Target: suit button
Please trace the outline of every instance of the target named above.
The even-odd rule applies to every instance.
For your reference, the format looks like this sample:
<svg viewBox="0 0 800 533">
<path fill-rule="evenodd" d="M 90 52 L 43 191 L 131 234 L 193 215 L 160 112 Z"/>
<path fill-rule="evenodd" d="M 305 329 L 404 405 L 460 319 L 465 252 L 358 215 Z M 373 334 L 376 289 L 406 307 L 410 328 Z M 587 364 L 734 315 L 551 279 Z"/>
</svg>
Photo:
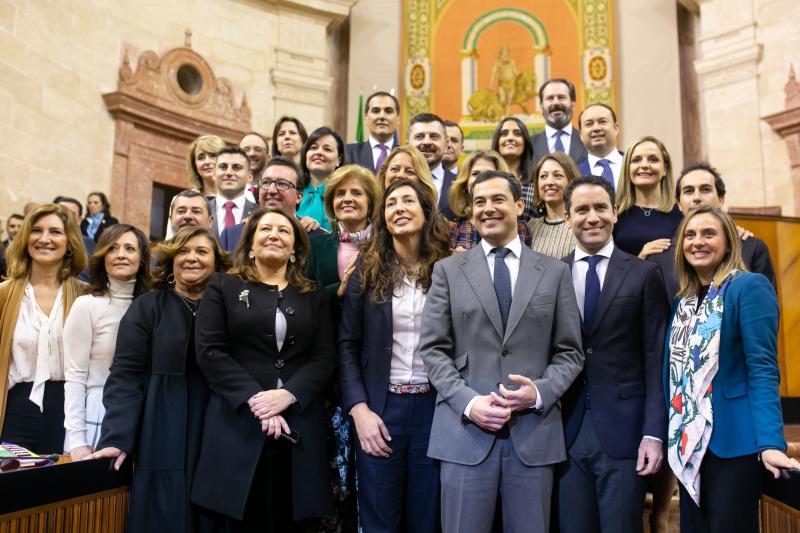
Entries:
<svg viewBox="0 0 800 533">
<path fill-rule="evenodd" d="M 506 356 L 510 353 L 508 349 L 503 348 L 501 352 L 501 356 Z"/>
<path fill-rule="evenodd" d="M 285 363 L 283 359 L 277 359 L 275 363 L 275 367 L 279 369 L 283 368 Z"/>
<path fill-rule="evenodd" d="M 586 349 L 586 353 L 587 355 L 591 355 L 593 353 L 593 349 L 591 347 Z"/>
</svg>

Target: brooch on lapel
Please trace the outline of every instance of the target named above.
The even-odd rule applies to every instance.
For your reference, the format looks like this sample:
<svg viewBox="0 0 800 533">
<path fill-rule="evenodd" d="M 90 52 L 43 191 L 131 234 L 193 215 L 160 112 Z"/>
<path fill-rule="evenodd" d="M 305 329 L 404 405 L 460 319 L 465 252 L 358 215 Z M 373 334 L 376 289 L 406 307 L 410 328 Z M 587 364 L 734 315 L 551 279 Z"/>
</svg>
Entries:
<svg viewBox="0 0 800 533">
<path fill-rule="evenodd" d="M 241 291 L 239 295 L 239 301 L 246 303 L 246 307 L 248 310 L 250 305 L 249 300 L 249 291 L 250 290 L 246 289 L 242 291 Z"/>
</svg>

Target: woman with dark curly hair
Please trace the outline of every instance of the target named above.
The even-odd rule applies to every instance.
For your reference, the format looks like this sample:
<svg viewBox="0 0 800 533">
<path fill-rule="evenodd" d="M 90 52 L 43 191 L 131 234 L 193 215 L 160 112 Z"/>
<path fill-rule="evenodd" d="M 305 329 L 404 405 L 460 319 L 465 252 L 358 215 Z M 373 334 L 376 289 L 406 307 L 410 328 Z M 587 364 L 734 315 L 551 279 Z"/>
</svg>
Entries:
<svg viewBox="0 0 800 533">
<path fill-rule="evenodd" d="M 358 436 L 357 457 L 359 515 L 364 531 L 398 531 L 404 522 L 408 531 L 435 532 L 439 521 L 439 465 L 426 456 L 436 394 L 431 387 L 419 350 L 422 313 L 435 262 L 449 255 L 447 225 L 437 213 L 433 195 L 418 181 L 398 180 L 387 187 L 373 224 L 373 232 L 362 254 L 359 266 L 349 280 L 343 305 L 339 339 L 343 405 L 353 418 Z"/>
</svg>

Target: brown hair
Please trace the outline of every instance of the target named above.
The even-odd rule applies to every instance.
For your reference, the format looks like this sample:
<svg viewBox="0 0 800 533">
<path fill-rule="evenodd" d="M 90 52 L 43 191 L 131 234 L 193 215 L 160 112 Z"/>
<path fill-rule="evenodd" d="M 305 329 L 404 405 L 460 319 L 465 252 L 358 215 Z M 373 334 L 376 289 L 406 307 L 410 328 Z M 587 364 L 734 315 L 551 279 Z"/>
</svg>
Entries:
<svg viewBox="0 0 800 533">
<path fill-rule="evenodd" d="M 661 153 L 665 168 L 665 174 L 659 183 L 661 203 L 656 209 L 663 212 L 670 212 L 676 202 L 673 196 L 674 187 L 673 168 L 670 156 L 664 144 L 654 136 L 644 136 L 630 143 L 625 152 L 617 193 L 617 209 L 619 216 L 636 204 L 636 192 L 630 172 L 631 162 L 635 148 L 646 142 L 650 142 L 656 145 Z"/>
<path fill-rule="evenodd" d="M 391 151 L 378 171 L 377 180 L 381 196 L 385 196 L 386 185 L 385 185 L 386 175 L 391 162 L 396 156 L 402 153 L 408 154 L 412 161 L 418 180 L 432 193 L 435 205 L 437 201 L 437 197 L 436 188 L 433 182 L 433 178 L 429 167 L 427 161 L 420 151 L 414 147 L 409 145 L 398 145 Z"/>
<path fill-rule="evenodd" d="M 102 296 L 108 293 L 109 277 L 105 268 L 105 258 L 119 238 L 126 233 L 133 233 L 137 241 L 140 256 L 139 265 L 135 277 L 136 281 L 133 294 L 134 298 L 148 291 L 151 287 L 150 268 L 150 250 L 147 238 L 139 229 L 127 224 L 116 224 L 106 229 L 101 235 L 97 243 L 97 247 L 89 260 L 89 284 L 87 292 L 96 296 Z"/>
<path fill-rule="evenodd" d="M 469 217 L 471 209 L 470 193 L 467 187 L 472 169 L 475 163 L 478 159 L 485 159 L 494 163 L 496 170 L 506 172 L 510 171 L 504 159 L 500 154 L 493 150 L 477 150 L 470 153 L 464 161 L 460 169 L 456 178 L 452 183 L 448 197 L 450 210 L 459 218 Z"/>
<path fill-rule="evenodd" d="M 536 166 L 532 179 L 534 195 L 533 204 L 541 213 L 545 209 L 544 202 L 541 198 L 539 193 L 538 186 L 539 176 L 541 169 L 546 161 L 552 160 L 560 165 L 567 179 L 567 184 L 580 176 L 578 169 L 570 156 L 562 152 L 554 152 L 546 154 L 540 158 Z"/>
<path fill-rule="evenodd" d="M 284 209 L 270 208 L 258 208 L 250 214 L 244 227 L 234 257 L 234 266 L 233 273 L 237 275 L 244 280 L 254 282 L 261 282 L 253 259 L 248 256 L 252 248 L 254 236 L 261 218 L 268 213 L 276 213 L 281 215 L 289 221 L 293 229 L 294 237 L 294 244 L 293 251 L 296 261 L 287 263 L 286 272 L 286 277 L 289 284 L 299 289 L 301 293 L 312 291 L 315 284 L 305 276 L 305 267 L 310 247 L 308 237 L 296 217 L 289 214 Z"/>
<path fill-rule="evenodd" d="M 196 138 L 189 146 L 187 156 L 187 171 L 190 185 L 194 188 L 202 192 L 204 188 L 203 181 L 196 166 L 195 159 L 195 154 L 197 151 L 206 153 L 216 157 L 217 153 L 226 146 L 225 142 L 219 137 L 214 135 L 207 135 Z"/>
<path fill-rule="evenodd" d="M 65 207 L 55 204 L 44 204 L 31 211 L 24 220 L 17 234 L 6 251 L 7 269 L 7 278 L 14 279 L 25 279 L 29 277 L 31 271 L 32 261 L 28 251 L 28 242 L 34 225 L 42 218 L 49 215 L 56 215 L 62 222 L 67 240 L 66 250 L 59 273 L 59 281 L 81 274 L 87 264 L 87 256 L 80 228 L 70 211 Z"/>
<path fill-rule="evenodd" d="M 402 187 L 409 187 L 414 190 L 420 203 L 425 219 L 421 232 L 418 271 L 416 285 L 425 292 L 430 288 L 433 266 L 436 261 L 450 255 L 448 227 L 443 218 L 436 209 L 434 199 L 429 190 L 417 181 L 402 179 L 394 182 L 386 189 L 373 222 L 372 233 L 361 252 L 360 274 L 360 288 L 363 293 L 368 287 L 372 289 L 371 300 L 376 303 L 390 301 L 393 287 L 402 281 L 404 273 L 394 248 L 393 239 L 388 230 L 385 219 L 386 199 L 394 191 Z"/>
<path fill-rule="evenodd" d="M 368 200 L 367 219 L 368 225 L 373 217 L 379 193 L 375 177 L 370 171 L 358 165 L 346 165 L 335 170 L 328 179 L 325 187 L 324 200 L 324 208 L 332 228 L 336 229 L 336 218 L 333 206 L 335 191 L 340 183 L 352 177 L 357 179 L 365 191 Z"/>
<path fill-rule="evenodd" d="M 679 227 L 677 241 L 675 245 L 675 270 L 679 285 L 678 296 L 683 297 L 698 293 L 701 285 L 701 281 L 695 270 L 688 262 L 683 251 L 686 227 L 691 219 L 702 214 L 710 214 L 719 220 L 728 244 L 728 250 L 722 261 L 717 267 L 713 280 L 713 286 L 718 287 L 733 270 L 748 271 L 741 255 L 741 241 L 735 223 L 729 215 L 720 209 L 709 206 L 701 206 L 688 212 Z"/>
<path fill-rule="evenodd" d="M 154 287 L 159 288 L 165 288 L 173 286 L 169 278 L 173 275 L 174 259 L 178 252 L 193 238 L 202 236 L 210 240 L 215 257 L 215 272 L 225 272 L 231 267 L 230 255 L 222 247 L 212 231 L 208 228 L 197 226 L 185 226 L 177 231 L 173 237 L 158 244 L 153 253 L 157 267 L 153 271 Z"/>
</svg>

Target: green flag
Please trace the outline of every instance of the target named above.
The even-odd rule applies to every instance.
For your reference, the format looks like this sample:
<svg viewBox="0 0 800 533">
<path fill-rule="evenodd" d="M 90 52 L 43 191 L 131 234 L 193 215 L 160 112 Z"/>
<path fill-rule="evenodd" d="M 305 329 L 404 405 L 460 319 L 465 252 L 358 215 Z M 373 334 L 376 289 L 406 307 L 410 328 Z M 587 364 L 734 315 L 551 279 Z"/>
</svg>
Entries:
<svg viewBox="0 0 800 533">
<path fill-rule="evenodd" d="M 356 142 L 360 143 L 365 141 L 363 122 L 363 93 L 359 97 L 357 120 L 356 138 Z"/>
</svg>

